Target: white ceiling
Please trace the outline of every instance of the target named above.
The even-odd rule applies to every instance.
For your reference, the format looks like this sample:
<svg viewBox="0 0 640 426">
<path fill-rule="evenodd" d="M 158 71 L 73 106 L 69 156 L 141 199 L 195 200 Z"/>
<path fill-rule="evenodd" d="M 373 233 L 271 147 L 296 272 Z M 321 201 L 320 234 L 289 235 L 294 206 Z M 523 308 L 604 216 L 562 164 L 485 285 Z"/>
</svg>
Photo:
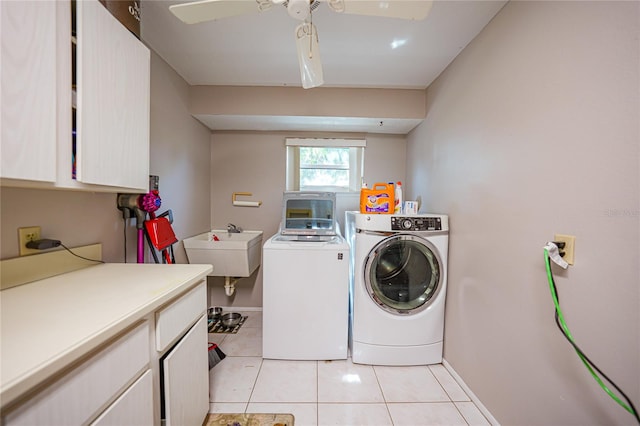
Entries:
<svg viewBox="0 0 640 426">
<path fill-rule="evenodd" d="M 427 19 L 418 21 L 341 14 L 334 12 L 324 3 L 313 14 L 313 21 L 317 28 L 325 83 L 323 87 L 392 88 L 426 88 L 452 61 L 504 5 L 506 1 L 473 0 L 469 1 L 436 0 Z M 166 61 L 191 85 L 268 86 L 301 86 L 293 31 L 300 22 L 290 17 L 283 6 L 275 6 L 265 12 L 190 25 L 182 23 L 169 10 L 169 5 L 185 1 L 143 0 L 141 30 L 143 40 Z M 400 47 L 392 48 L 394 43 L 401 43 Z"/>
</svg>

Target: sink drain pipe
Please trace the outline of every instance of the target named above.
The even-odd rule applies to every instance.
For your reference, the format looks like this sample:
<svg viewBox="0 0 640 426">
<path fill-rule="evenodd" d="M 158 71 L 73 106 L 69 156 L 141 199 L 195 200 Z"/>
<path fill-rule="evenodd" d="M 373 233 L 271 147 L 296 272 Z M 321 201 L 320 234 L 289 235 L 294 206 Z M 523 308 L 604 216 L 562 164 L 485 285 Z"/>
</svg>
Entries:
<svg viewBox="0 0 640 426">
<path fill-rule="evenodd" d="M 238 281 L 240 279 L 227 276 L 225 276 L 225 284 L 224 286 L 225 290 L 225 294 L 228 296 L 232 296 L 235 291 L 235 285 Z"/>
</svg>

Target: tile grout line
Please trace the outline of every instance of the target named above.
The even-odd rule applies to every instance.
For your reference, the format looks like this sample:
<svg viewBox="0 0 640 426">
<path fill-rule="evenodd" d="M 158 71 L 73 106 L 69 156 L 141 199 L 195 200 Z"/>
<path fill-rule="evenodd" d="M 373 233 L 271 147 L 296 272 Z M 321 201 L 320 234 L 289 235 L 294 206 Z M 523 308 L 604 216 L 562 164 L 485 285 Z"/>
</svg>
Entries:
<svg viewBox="0 0 640 426">
<path fill-rule="evenodd" d="M 453 399 L 449 393 L 438 378 L 433 372 L 430 367 L 430 365 L 425 365 L 426 368 L 429 373 L 440 387 L 443 391 L 449 400 L 448 402 L 449 402 L 453 403 Z"/>
<path fill-rule="evenodd" d="M 386 397 L 381 384 L 376 370 L 374 365 L 369 366 L 372 368 L 375 377 L 383 399 L 385 406 L 385 410 L 386 408 L 392 426 L 394 425 L 393 417 L 392 417 Z"/>
<path fill-rule="evenodd" d="M 252 397 L 263 365 L 264 359 L 260 359 L 260 366 L 257 373 L 250 393 L 245 407 L 245 413 L 247 413 L 248 407 Z"/>
<path fill-rule="evenodd" d="M 476 407 L 485 418 L 491 425 L 498 425 L 500 424 L 475 394 L 470 388 L 464 381 L 461 376 L 457 373 L 453 367 L 447 360 L 443 358 L 442 363 L 444 367 L 463 390 L 471 400 Z"/>
<path fill-rule="evenodd" d="M 466 424 L 469 425 L 469 421 L 467 419 L 456 404 L 455 403 L 455 402 L 436 374 L 431 369 L 430 365 L 427 366 L 428 370 L 438 383 L 448 397 L 450 401 L 449 402 L 454 406 L 456 410 L 460 415 Z"/>
</svg>

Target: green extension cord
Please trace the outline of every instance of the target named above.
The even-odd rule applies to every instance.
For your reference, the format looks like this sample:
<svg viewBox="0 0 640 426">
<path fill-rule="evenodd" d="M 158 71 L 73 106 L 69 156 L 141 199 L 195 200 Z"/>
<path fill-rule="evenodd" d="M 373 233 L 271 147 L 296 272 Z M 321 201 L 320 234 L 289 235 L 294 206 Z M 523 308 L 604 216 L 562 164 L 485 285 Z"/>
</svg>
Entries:
<svg viewBox="0 0 640 426">
<path fill-rule="evenodd" d="M 552 275 L 549 254 L 545 247 L 544 252 L 547 276 L 551 293 L 555 307 L 556 322 L 567 339 L 571 344 L 579 357 L 592 376 L 604 391 L 614 400 L 627 411 L 635 417 L 640 425 L 640 417 L 632 403 L 624 393 L 603 373 L 588 359 L 576 344 L 565 321 L 560 307 L 554 280 Z M 596 373 L 594 368 L 622 394 L 627 403 L 621 400 L 618 396 L 613 393 Z"/>
</svg>

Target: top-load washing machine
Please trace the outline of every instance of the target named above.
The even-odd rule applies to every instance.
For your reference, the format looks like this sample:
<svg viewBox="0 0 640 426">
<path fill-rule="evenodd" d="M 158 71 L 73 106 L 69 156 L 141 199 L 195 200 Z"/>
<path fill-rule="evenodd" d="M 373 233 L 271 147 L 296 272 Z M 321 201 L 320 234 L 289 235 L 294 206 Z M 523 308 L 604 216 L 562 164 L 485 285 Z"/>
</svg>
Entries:
<svg viewBox="0 0 640 426">
<path fill-rule="evenodd" d="M 283 202 L 283 216 L 279 232 L 267 240 L 263 247 L 263 358 L 297 360 L 327 360 L 346 359 L 348 354 L 349 259 L 350 249 L 346 241 L 340 234 L 335 215 L 335 192 L 285 192 Z"/>
<path fill-rule="evenodd" d="M 377 365 L 420 365 L 441 363 L 443 351 L 444 315 L 447 278 L 448 232 L 448 216 L 432 214 L 406 215 L 365 214 L 354 212 L 347 212 L 345 234 L 352 248 L 351 270 L 351 355 L 354 363 Z"/>
</svg>

